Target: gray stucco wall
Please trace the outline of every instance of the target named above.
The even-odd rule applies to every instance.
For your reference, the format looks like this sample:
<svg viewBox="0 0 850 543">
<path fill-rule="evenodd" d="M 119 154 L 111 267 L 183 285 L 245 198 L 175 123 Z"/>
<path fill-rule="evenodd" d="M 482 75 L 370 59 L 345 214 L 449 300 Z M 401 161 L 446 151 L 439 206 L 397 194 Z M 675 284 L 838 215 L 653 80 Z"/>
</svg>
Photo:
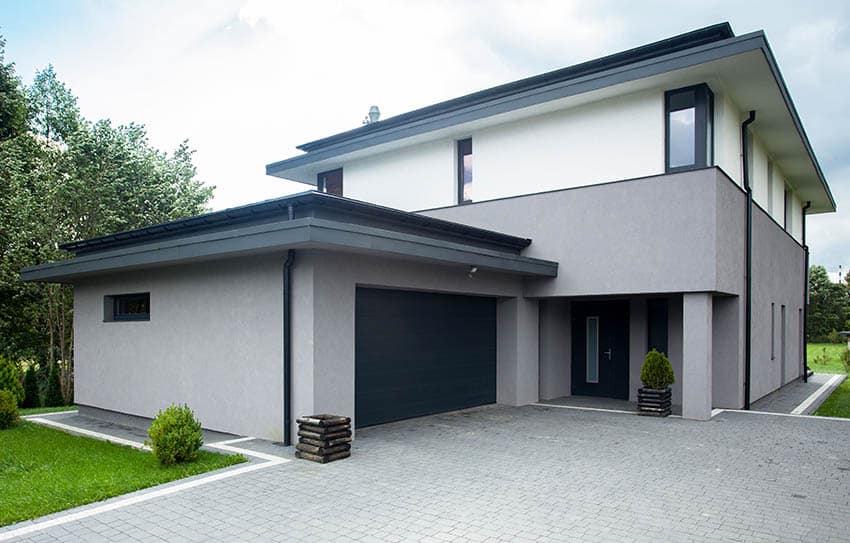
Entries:
<svg viewBox="0 0 850 543">
<path fill-rule="evenodd" d="M 751 402 L 756 400 L 786 383 L 802 375 L 801 327 L 800 310 L 803 306 L 804 264 L 804 253 L 799 244 L 785 232 L 761 209 L 755 208 L 753 222 L 752 369 Z M 786 345 L 781 345 L 781 308 L 786 305 Z M 774 339 L 773 357 L 771 357 L 771 304 L 774 304 Z M 782 367 L 783 353 L 785 362 L 784 380 Z"/>
<path fill-rule="evenodd" d="M 523 255 L 559 261 L 558 278 L 529 280 L 526 285 L 526 295 L 533 297 L 601 295 L 640 293 L 708 292 L 718 291 L 717 269 L 728 269 L 727 262 L 718 262 L 716 226 L 718 185 L 731 183 L 719 169 L 712 168 L 690 172 L 658 176 L 425 211 L 427 215 L 531 238 L 533 242 Z"/>
<path fill-rule="evenodd" d="M 143 272 L 111 274 L 75 283 L 75 397 L 76 403 L 150 418 L 171 403 L 188 403 L 206 428 L 278 440 L 282 438 L 282 254 L 147 270 Z M 103 322 L 104 295 L 150 291 L 151 319 L 145 322 Z"/>
<path fill-rule="evenodd" d="M 498 297 L 497 401 L 508 403 L 529 403 L 538 400 L 538 344 L 536 302 L 526 300 L 513 304 L 513 311 L 505 299 L 515 298 L 522 295 L 521 279 L 509 275 L 480 271 L 470 279 L 467 268 L 427 264 L 363 255 L 315 250 L 298 250 L 293 275 L 293 416 L 299 416 L 316 412 L 331 412 L 354 417 L 355 379 L 355 303 L 357 286 L 379 287 Z"/>
</svg>

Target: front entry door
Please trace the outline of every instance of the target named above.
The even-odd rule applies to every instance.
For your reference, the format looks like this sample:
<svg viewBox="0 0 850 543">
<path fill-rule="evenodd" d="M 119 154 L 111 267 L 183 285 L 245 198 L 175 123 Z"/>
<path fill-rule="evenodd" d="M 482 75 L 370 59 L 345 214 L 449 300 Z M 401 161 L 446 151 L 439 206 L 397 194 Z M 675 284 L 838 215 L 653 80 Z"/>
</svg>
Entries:
<svg viewBox="0 0 850 543">
<path fill-rule="evenodd" d="M 572 304 L 572 394 L 628 399 L 629 367 L 629 303 L 622 301 L 608 301 L 604 302 L 576 302 Z"/>
</svg>

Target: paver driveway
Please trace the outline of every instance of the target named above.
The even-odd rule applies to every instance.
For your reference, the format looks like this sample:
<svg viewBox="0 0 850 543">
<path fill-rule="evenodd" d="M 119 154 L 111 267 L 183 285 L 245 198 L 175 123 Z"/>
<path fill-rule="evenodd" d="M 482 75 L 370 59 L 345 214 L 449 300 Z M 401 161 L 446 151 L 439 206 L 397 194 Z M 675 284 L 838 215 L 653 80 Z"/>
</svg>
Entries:
<svg viewBox="0 0 850 543">
<path fill-rule="evenodd" d="M 490 406 L 360 430 L 352 458 L 325 466 L 295 461 L 44 530 L 28 536 L 28 541 L 84 540 L 199 541 L 217 540 L 300 541 L 356 540 L 369 541 L 571 541 L 847 541 L 850 537 L 850 422 L 724 411 L 708 422 L 645 418 L 639 416 L 535 406 L 517 408 Z"/>
</svg>

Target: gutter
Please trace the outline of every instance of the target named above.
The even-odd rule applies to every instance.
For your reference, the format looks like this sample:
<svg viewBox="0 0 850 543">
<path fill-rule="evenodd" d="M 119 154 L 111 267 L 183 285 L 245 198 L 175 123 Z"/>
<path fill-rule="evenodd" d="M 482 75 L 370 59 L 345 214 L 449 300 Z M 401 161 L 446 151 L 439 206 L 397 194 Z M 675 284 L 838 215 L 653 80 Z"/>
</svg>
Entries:
<svg viewBox="0 0 850 543">
<path fill-rule="evenodd" d="M 751 376 L 752 308 L 752 250 L 753 196 L 749 171 L 749 137 L 748 126 L 756 120 L 756 112 L 751 109 L 747 119 L 741 124 L 741 134 L 743 174 L 744 187 L 747 195 L 746 226 L 746 286 L 745 309 L 745 366 L 744 389 L 744 410 L 750 410 L 751 382 Z"/>
<path fill-rule="evenodd" d="M 283 267 L 283 377 L 284 381 L 283 386 L 284 399 L 283 414 L 284 446 L 291 446 L 291 422 L 292 418 L 291 411 L 292 404 L 291 367 L 291 304 L 292 268 L 295 258 L 295 249 L 289 249 Z"/>
<path fill-rule="evenodd" d="M 807 320 L 809 300 L 809 250 L 806 240 L 806 223 L 807 211 L 811 206 L 811 201 L 806 201 L 805 205 L 802 209 L 802 242 L 804 253 L 804 281 L 803 322 L 803 355 L 802 359 L 803 375 L 803 383 L 807 382 L 809 369 L 807 365 L 808 354 L 807 347 Z"/>
</svg>

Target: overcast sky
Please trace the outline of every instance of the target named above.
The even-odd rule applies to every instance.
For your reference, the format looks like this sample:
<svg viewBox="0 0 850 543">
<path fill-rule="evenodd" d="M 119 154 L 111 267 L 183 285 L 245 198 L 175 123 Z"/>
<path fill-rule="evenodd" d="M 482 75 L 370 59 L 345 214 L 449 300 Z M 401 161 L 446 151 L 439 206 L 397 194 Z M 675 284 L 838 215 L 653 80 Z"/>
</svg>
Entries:
<svg viewBox="0 0 850 543">
<path fill-rule="evenodd" d="M 195 150 L 200 179 L 217 187 L 213 208 L 219 209 L 304 190 L 306 186 L 265 176 L 264 165 L 293 155 L 297 144 L 359 126 L 370 105 L 377 104 L 385 117 L 480 89 L 565 66 L 722 21 L 729 21 L 737 34 L 765 30 L 841 212 L 808 219 L 812 262 L 826 265 L 830 271 L 850 266 L 850 73 L 850 1 L 751 2 L 547 1 L 349 2 L 238 0 L 197 2 L 0 0 L 0 33 L 7 38 L 7 59 L 16 62 L 18 72 L 28 84 L 35 71 L 50 63 L 79 98 L 80 109 L 88 119 L 110 118 L 117 123 L 139 122 L 147 125 L 153 145 L 170 150 L 187 137 Z"/>
</svg>

